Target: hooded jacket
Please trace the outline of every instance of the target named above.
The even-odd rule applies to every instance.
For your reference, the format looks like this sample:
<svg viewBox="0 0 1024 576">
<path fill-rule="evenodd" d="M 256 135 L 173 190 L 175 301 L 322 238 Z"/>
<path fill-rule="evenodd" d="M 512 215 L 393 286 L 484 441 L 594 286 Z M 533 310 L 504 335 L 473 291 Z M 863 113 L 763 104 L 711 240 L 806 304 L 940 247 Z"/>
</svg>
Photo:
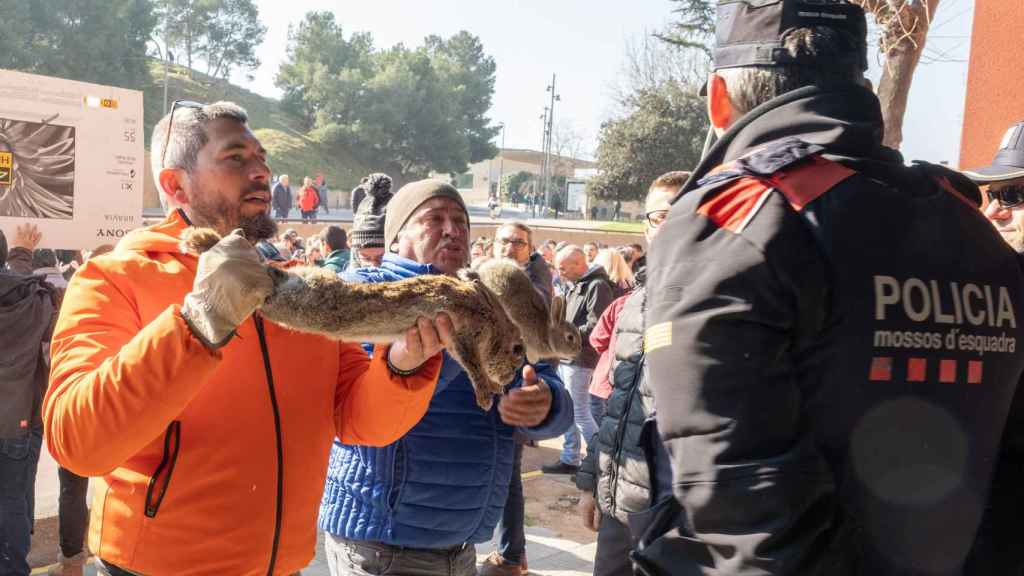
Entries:
<svg viewBox="0 0 1024 576">
<path fill-rule="evenodd" d="M 0 331 L 0 346 L 4 359 L 0 364 L 0 432 L 0 439 L 10 439 L 26 435 L 32 425 L 39 426 L 43 392 L 46 387 L 47 368 L 45 362 L 43 344 L 49 340 L 52 329 L 52 321 L 56 312 L 53 290 L 41 275 L 24 275 L 13 272 L 0 271 L 0 323 L 6 328 Z"/>
<path fill-rule="evenodd" d="M 344 539 L 374 541 L 397 546 L 434 549 L 489 541 L 504 509 L 513 470 L 514 432 L 538 440 L 559 436 L 573 423 L 572 401 L 554 370 L 546 364 L 535 365 L 537 376 L 551 388 L 552 402 L 547 418 L 534 428 L 516 428 L 504 423 L 498 412 L 498 402 L 486 413 L 477 406 L 473 389 L 466 372 L 456 363 L 447 359 L 434 397 L 424 418 L 396 443 L 380 448 L 357 446 L 343 438 L 332 448 L 329 471 L 320 511 L 319 528 Z M 346 273 L 345 279 L 364 282 L 386 282 L 437 272 L 433 267 L 385 252 L 381 268 L 364 268 Z M 510 389 L 522 385 L 519 375 L 509 385 Z"/>
<path fill-rule="evenodd" d="M 138 574 L 213 574 L 256 575 L 296 573 L 312 560 L 316 541 L 315 516 L 327 468 L 330 445 L 336 435 L 354 444 L 381 445 L 395 441 L 420 419 L 429 404 L 441 362 L 438 354 L 413 377 L 399 378 L 387 369 L 383 352 L 371 360 L 360 346 L 293 332 L 254 315 L 239 326 L 237 337 L 213 353 L 191 333 L 180 313 L 180 303 L 193 285 L 198 258 L 179 249 L 181 235 L 188 225 L 183 213 L 175 212 L 159 224 L 129 233 L 112 253 L 89 260 L 70 281 L 53 339 L 51 381 L 44 403 L 44 424 L 49 450 L 61 465 L 82 476 L 101 476 L 93 499 L 89 547 L 98 558 Z"/>
<path fill-rule="evenodd" d="M 881 146 L 882 118 L 877 98 L 862 86 L 828 89 L 812 87 L 790 92 L 746 114 L 711 150 L 673 206 L 650 250 L 645 346 L 659 429 L 671 461 L 671 489 L 685 514 L 672 533 L 679 551 L 665 573 L 809 575 L 959 575 L 973 542 L 987 496 L 1003 428 L 1024 364 L 1016 313 L 1024 303 L 1024 276 L 1018 259 L 977 209 L 978 189 L 954 173 L 936 166 L 905 167 L 899 154 Z"/>
<path fill-rule="evenodd" d="M 594 369 L 597 365 L 598 355 L 589 341 L 590 334 L 597 324 L 604 310 L 613 301 L 612 288 L 607 274 L 601 266 L 594 266 L 578 280 L 571 284 L 565 295 L 565 320 L 580 329 L 582 340 L 582 348 L 575 358 L 567 363 L 584 368 Z"/>
</svg>

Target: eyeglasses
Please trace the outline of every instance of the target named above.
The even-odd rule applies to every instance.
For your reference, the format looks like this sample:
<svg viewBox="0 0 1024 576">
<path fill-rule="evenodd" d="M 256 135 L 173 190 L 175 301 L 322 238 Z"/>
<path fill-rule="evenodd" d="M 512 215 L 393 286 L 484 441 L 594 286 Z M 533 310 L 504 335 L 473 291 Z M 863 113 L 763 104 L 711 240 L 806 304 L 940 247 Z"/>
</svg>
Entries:
<svg viewBox="0 0 1024 576">
<path fill-rule="evenodd" d="M 161 168 L 167 167 L 165 166 L 167 150 L 173 126 L 174 111 L 179 107 L 195 109 L 202 109 L 205 105 L 198 102 L 186 100 L 177 100 L 172 103 L 166 131 L 165 140 L 162 151 L 161 160 Z"/>
<path fill-rule="evenodd" d="M 500 237 L 495 240 L 498 244 L 503 245 L 511 245 L 517 248 L 522 248 L 528 246 L 528 242 L 524 240 L 520 239 L 502 238 Z"/>
<path fill-rule="evenodd" d="M 649 212 L 646 215 L 647 221 L 652 228 L 656 228 L 663 224 L 669 213 L 669 209 L 665 209 L 661 210 L 657 210 Z"/>
<path fill-rule="evenodd" d="M 1013 208 L 1024 204 L 1024 185 L 1016 185 L 1006 186 L 993 190 L 990 186 L 987 190 L 987 194 L 989 201 L 997 201 L 1002 208 Z"/>
</svg>

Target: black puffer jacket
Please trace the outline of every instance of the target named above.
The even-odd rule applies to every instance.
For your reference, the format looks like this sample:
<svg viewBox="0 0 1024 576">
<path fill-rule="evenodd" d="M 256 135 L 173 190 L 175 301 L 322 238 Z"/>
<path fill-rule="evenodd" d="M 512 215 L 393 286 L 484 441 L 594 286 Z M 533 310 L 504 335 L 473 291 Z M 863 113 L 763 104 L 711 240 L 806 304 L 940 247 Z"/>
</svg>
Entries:
<svg viewBox="0 0 1024 576">
<path fill-rule="evenodd" d="M 639 285 L 628 298 L 620 313 L 615 329 L 615 347 L 611 370 L 613 390 L 608 400 L 607 411 L 600 424 L 596 442 L 589 443 L 587 456 L 577 475 L 577 488 L 595 493 L 601 512 L 613 516 L 625 525 L 628 514 L 640 512 L 650 507 L 652 478 L 639 440 L 646 421 L 653 416 L 653 397 L 644 377 L 643 332 L 643 318 L 646 289 Z"/>
</svg>

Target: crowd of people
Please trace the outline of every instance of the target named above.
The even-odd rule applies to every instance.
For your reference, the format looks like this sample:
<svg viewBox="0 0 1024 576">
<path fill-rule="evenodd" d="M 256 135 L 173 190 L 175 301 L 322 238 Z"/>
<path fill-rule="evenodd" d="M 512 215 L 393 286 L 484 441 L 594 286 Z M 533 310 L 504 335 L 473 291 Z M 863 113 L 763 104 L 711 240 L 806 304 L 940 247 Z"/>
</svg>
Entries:
<svg viewBox="0 0 1024 576">
<path fill-rule="evenodd" d="M 1021 502 L 1023 395 L 1016 394 L 1024 368 L 1016 311 L 1024 298 L 1024 122 L 1011 127 L 992 165 L 960 173 L 926 162 L 907 166 L 898 152 L 883 146 L 881 105 L 864 78 L 867 50 L 865 13 L 853 3 L 780 1 L 723 3 L 705 93 L 715 138 L 699 165 L 657 177 L 645 197 L 647 247 L 539 241 L 529 224 L 509 221 L 471 242 L 471 217 L 458 191 L 441 180 L 415 180 L 394 191 L 388 175 L 371 173 L 353 191 L 352 227 L 328 226 L 309 238 L 276 226 L 294 207 L 286 175 L 273 184 L 265 152 L 240 107 L 226 102 L 175 107 L 154 128 L 151 160 L 168 216 L 109 247 L 78 256 L 39 250 L 36 230 L 20 226 L 9 250 L 0 234 L 0 311 L 5 320 L 0 407 L 0 573 L 27 575 L 35 468 L 43 441 L 61 467 L 61 574 L 81 574 L 85 477 L 96 479 L 88 547 L 104 574 L 297 574 L 311 562 L 319 529 L 332 576 L 521 575 L 528 571 L 521 472 L 524 444 L 562 436 L 562 452 L 544 473 L 575 475 L 581 523 L 597 532 L 595 575 L 1011 575 L 1024 570 L 1014 527 Z M 577 356 L 524 364 L 491 409 L 481 409 L 466 371 L 445 354 L 455 336 L 447 314 L 422 319 L 390 346 L 340 342 L 287 330 L 262 318 L 257 309 L 275 287 L 266 267 L 321 266 L 352 283 L 384 283 L 426 275 L 451 275 L 496 257 L 517 263 L 546 302 L 584 337 Z M 182 236 L 193 226 L 214 227 L 224 238 L 200 257 L 181 251 Z M 499 548 L 478 566 L 474 547 L 498 532 Z M 299 194 L 303 221 L 315 220 L 316 204 Z"/>
</svg>

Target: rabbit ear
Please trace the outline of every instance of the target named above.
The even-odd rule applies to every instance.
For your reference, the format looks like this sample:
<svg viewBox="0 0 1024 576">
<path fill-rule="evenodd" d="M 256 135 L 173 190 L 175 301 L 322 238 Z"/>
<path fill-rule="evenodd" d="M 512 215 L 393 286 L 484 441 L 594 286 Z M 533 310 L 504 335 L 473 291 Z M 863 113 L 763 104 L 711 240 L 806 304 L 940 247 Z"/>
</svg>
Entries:
<svg viewBox="0 0 1024 576">
<path fill-rule="evenodd" d="M 562 319 L 564 311 L 564 299 L 560 296 L 557 295 L 553 297 L 551 307 L 551 320 L 555 323 L 560 322 Z"/>
</svg>

